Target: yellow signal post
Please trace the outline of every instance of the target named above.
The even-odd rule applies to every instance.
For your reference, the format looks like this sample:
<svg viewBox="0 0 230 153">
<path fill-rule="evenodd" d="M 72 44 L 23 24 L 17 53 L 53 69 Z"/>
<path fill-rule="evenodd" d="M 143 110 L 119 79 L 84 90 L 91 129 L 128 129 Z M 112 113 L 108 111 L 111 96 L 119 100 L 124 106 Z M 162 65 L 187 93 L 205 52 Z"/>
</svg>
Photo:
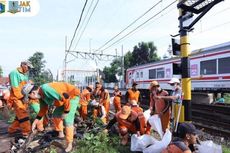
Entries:
<svg viewBox="0 0 230 153">
<path fill-rule="evenodd" d="M 182 88 L 183 98 L 182 107 L 180 115 L 180 122 L 191 121 L 191 115 L 192 117 L 191 110 L 191 88 L 190 67 L 190 61 L 189 56 L 190 52 L 189 48 L 190 44 L 189 42 L 188 35 L 189 31 L 191 31 L 193 26 L 210 10 L 213 6 L 222 1 L 223 0 L 211 0 L 213 1 L 207 0 L 179 0 L 179 2 L 177 6 L 179 10 L 179 26 L 180 30 L 179 31 L 180 37 L 180 41 L 181 61 L 181 68 L 182 84 Z M 193 16 L 193 14 L 197 14 L 197 17 L 193 20 L 191 20 Z"/>
</svg>

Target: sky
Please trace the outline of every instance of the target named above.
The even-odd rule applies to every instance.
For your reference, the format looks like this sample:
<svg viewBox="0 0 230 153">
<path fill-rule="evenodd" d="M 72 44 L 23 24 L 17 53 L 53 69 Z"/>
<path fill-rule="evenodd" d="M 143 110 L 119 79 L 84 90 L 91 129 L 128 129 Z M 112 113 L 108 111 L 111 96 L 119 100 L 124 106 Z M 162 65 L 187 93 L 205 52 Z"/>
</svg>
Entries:
<svg viewBox="0 0 230 153">
<path fill-rule="evenodd" d="M 110 43 L 108 46 L 120 38 L 121 38 L 153 16 L 154 18 L 114 45 L 103 51 L 106 54 L 115 54 L 117 49 L 118 55 L 121 55 L 121 49 L 123 45 L 123 52 L 132 51 L 134 46 L 141 42 L 148 42 L 153 41 L 157 48 L 157 52 L 160 57 L 166 54 L 168 48 L 171 43 L 171 39 L 170 34 L 177 35 L 179 30 L 178 25 L 178 11 L 176 7 L 178 1 L 161 13 L 158 13 L 175 0 L 99 0 L 94 12 L 79 42 L 76 47 L 77 41 L 82 31 L 81 24 L 72 45 L 71 50 L 86 52 L 93 52 L 99 48 L 153 6 L 156 5 L 154 8 Z M 85 0 L 68 0 L 64 1 L 58 0 L 37 0 L 40 8 L 37 14 L 31 17 L 2 17 L 0 14 L 0 66 L 2 67 L 5 76 L 19 65 L 21 61 L 27 59 L 38 51 L 44 53 L 46 64 L 46 68 L 51 70 L 54 76 L 56 76 L 57 70 L 63 68 L 65 53 L 65 37 L 67 37 L 67 47 L 69 45 L 78 22 Z M 225 0 L 212 8 L 194 27 L 194 31 L 189 33 L 190 45 L 191 50 L 202 48 L 230 41 L 230 0 Z M 102 68 L 105 66 L 109 66 L 109 62 L 102 61 L 84 60 L 74 58 L 72 55 L 68 55 L 67 60 L 75 59 L 67 64 L 67 69 L 86 70 L 91 70 L 97 67 Z M 82 21 L 88 10 L 90 15 L 93 8 L 96 4 L 98 0 L 88 0 L 83 16 Z M 84 27 L 88 18 L 87 18 L 82 22 Z M 90 8 L 91 2 L 93 6 Z"/>
</svg>

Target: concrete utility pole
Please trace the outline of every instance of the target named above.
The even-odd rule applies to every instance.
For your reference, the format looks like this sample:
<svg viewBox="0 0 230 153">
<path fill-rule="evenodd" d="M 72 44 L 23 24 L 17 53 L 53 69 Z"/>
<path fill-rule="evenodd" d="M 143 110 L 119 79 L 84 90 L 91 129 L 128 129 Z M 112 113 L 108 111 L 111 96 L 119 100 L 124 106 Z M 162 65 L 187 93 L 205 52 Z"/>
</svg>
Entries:
<svg viewBox="0 0 230 153">
<path fill-rule="evenodd" d="M 124 57 L 123 48 L 123 44 L 121 47 L 121 55 L 122 53 L 121 59 L 122 63 L 121 61 L 122 65 L 122 68 L 121 66 L 122 72 L 122 85 L 121 85 L 123 89 L 124 87 L 125 73 L 124 70 Z"/>
<path fill-rule="evenodd" d="M 191 121 L 191 88 L 190 67 L 190 61 L 189 56 L 190 52 L 189 47 L 190 45 L 188 35 L 189 31 L 191 31 L 193 26 L 210 10 L 213 6 L 222 1 L 223 0 L 212 0 L 214 1 L 206 0 L 195 0 L 197 1 L 191 0 L 180 0 L 177 6 L 179 10 L 179 26 L 180 30 L 179 31 L 180 37 L 180 41 L 181 61 L 181 69 L 182 83 L 183 101 L 180 116 L 180 122 L 189 121 Z M 188 20 L 189 20 L 193 17 L 193 13 L 198 15 L 190 24 L 186 25 Z"/>
</svg>

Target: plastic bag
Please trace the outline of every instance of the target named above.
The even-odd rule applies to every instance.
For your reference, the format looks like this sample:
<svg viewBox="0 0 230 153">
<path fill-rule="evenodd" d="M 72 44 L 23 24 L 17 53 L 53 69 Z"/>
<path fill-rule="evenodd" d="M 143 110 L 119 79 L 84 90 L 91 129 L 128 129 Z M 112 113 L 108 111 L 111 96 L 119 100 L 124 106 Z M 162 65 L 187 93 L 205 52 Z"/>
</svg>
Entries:
<svg viewBox="0 0 230 153">
<path fill-rule="evenodd" d="M 156 141 L 155 144 L 152 145 L 148 147 L 143 150 L 143 153 L 159 153 L 168 146 L 171 141 L 172 137 L 172 136 L 171 132 L 167 129 L 161 141 Z"/>
<path fill-rule="evenodd" d="M 150 145 L 154 144 L 154 143 L 158 141 L 153 137 L 149 135 L 143 135 L 138 137 L 136 134 L 133 134 L 131 138 L 131 151 L 142 151 L 147 147 Z"/>
<path fill-rule="evenodd" d="M 110 100 L 110 110 L 115 111 L 114 102 L 114 97 L 111 97 Z"/>
<path fill-rule="evenodd" d="M 152 129 L 154 129 L 157 133 L 158 131 L 158 133 L 162 139 L 163 135 L 163 132 L 160 117 L 159 119 L 159 115 L 156 114 L 154 115 L 148 118 L 150 119 L 148 120 L 150 124 Z"/>
<path fill-rule="evenodd" d="M 146 120 L 147 121 L 150 117 L 151 116 L 150 113 L 151 113 L 150 109 L 147 110 L 143 112 L 145 113 L 143 113 Z"/>
<path fill-rule="evenodd" d="M 212 142 L 214 141 L 209 140 L 211 141 L 201 141 L 200 144 L 197 145 L 197 146 L 199 153 L 222 153 L 222 147 L 223 146 L 219 145 L 216 144 Z"/>
</svg>

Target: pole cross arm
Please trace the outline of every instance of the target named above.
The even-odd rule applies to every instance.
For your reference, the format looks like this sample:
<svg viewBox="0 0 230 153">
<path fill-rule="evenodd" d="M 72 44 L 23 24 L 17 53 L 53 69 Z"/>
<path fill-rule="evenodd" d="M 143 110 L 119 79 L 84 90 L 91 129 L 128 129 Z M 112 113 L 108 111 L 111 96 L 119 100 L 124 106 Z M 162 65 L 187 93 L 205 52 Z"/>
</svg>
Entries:
<svg viewBox="0 0 230 153">
<path fill-rule="evenodd" d="M 186 30 L 190 30 L 205 14 L 214 6 L 224 0 L 183 0 L 179 2 L 177 6 L 178 8 L 183 10 L 183 14 L 180 18 L 182 22 L 193 16 L 192 15 L 192 13 L 199 14 L 188 26 L 184 26 L 183 29 Z M 188 12 L 191 13 L 191 14 L 188 14 Z"/>
<path fill-rule="evenodd" d="M 177 6 L 177 7 L 182 9 L 188 12 L 189 12 L 193 13 L 198 14 L 206 10 L 206 8 L 209 8 L 224 0 L 183 0 L 179 2 Z"/>
<path fill-rule="evenodd" d="M 109 61 L 115 58 L 119 58 L 122 56 L 108 54 L 98 53 L 83 52 L 77 51 L 67 51 L 75 57 L 75 58 L 86 59 L 94 60 L 95 59 L 102 61 Z"/>
</svg>

